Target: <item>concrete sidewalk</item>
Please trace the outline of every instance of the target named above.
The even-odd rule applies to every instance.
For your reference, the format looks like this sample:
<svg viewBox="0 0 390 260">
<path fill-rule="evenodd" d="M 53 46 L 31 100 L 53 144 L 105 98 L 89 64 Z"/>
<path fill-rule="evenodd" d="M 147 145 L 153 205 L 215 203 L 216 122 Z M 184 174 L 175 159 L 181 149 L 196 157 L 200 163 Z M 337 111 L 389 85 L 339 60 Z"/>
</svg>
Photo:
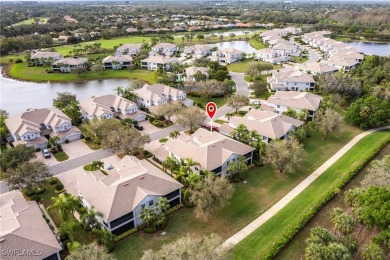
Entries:
<svg viewBox="0 0 390 260">
<path fill-rule="evenodd" d="M 306 188 L 316 179 L 321 175 L 342 156 L 356 144 L 360 140 L 371 133 L 381 130 L 390 129 L 390 125 L 385 127 L 377 128 L 366 131 L 360 134 L 355 137 L 341 149 L 298 185 L 268 210 L 241 230 L 225 241 L 222 245 L 223 247 L 230 248 L 237 244 L 261 226 L 270 219 L 282 209 L 297 196 Z"/>
</svg>

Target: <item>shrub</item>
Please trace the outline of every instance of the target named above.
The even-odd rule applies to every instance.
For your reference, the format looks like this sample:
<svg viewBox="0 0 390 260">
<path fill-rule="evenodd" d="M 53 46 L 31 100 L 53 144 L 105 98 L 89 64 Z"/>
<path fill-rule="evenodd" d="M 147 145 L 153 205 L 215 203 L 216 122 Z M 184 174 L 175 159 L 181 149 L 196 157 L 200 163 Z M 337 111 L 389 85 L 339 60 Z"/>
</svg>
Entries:
<svg viewBox="0 0 390 260">
<path fill-rule="evenodd" d="M 37 195 L 39 195 L 45 193 L 46 189 L 45 187 L 37 187 L 32 190 L 34 190 L 34 194 Z"/>
<path fill-rule="evenodd" d="M 146 158 L 149 158 L 153 156 L 153 154 L 147 150 L 145 150 L 144 149 L 143 154 Z"/>
<path fill-rule="evenodd" d="M 31 189 L 26 189 L 24 192 L 25 195 L 29 197 L 34 195 L 34 191 Z"/>
<path fill-rule="evenodd" d="M 137 232 L 137 227 L 134 228 L 129 230 L 115 237 L 115 241 L 117 242 L 126 237 L 136 232 Z"/>
<path fill-rule="evenodd" d="M 144 232 L 149 234 L 151 233 L 155 233 L 157 230 L 156 226 L 151 226 L 149 227 L 144 227 L 143 230 Z"/>
<path fill-rule="evenodd" d="M 134 150 L 132 153 L 133 156 L 138 156 L 139 155 L 139 151 L 138 150 Z"/>
<path fill-rule="evenodd" d="M 53 178 L 52 178 L 50 179 L 49 180 L 49 184 L 52 185 L 57 184 L 57 179 Z"/>
<path fill-rule="evenodd" d="M 57 153 L 58 151 L 56 147 L 52 147 L 51 149 L 50 147 L 50 152 L 53 154 Z"/>
<path fill-rule="evenodd" d="M 156 158 L 154 155 L 152 159 L 156 162 L 160 164 L 162 164 L 162 161 L 157 158 Z"/>
<path fill-rule="evenodd" d="M 31 200 L 36 200 L 34 201 L 38 202 L 42 199 L 41 198 L 39 195 L 35 195 L 31 197 Z"/>
<path fill-rule="evenodd" d="M 23 63 L 23 60 L 19 58 L 20 59 L 15 60 L 15 63 Z"/>
<path fill-rule="evenodd" d="M 190 202 L 190 198 L 191 194 L 189 190 L 187 188 L 184 192 L 183 197 L 184 205 L 189 208 L 196 206 L 194 204 Z"/>
<path fill-rule="evenodd" d="M 66 138 L 65 143 L 68 144 L 69 142 L 68 138 L 67 140 Z"/>
<path fill-rule="evenodd" d="M 168 209 L 165 213 L 167 215 L 168 215 L 179 209 L 183 207 L 183 204 L 179 204 L 175 206 Z"/>
<path fill-rule="evenodd" d="M 88 142 L 91 141 L 91 137 L 87 136 L 86 135 L 84 139 L 86 139 L 84 140 Z"/>
<path fill-rule="evenodd" d="M 84 139 L 85 137 L 85 135 L 81 133 L 80 135 L 80 139 Z"/>
<path fill-rule="evenodd" d="M 42 150 L 39 148 L 40 147 L 36 148 L 36 152 L 40 152 Z"/>
<path fill-rule="evenodd" d="M 56 192 L 57 191 L 60 191 L 64 189 L 64 185 L 61 183 L 57 183 L 55 187 Z"/>
<path fill-rule="evenodd" d="M 58 152 L 59 150 L 59 152 L 63 151 L 62 148 L 61 144 L 57 144 L 56 147 Z"/>
<path fill-rule="evenodd" d="M 160 143 L 164 143 L 168 141 L 168 138 L 163 138 L 159 140 Z"/>
<path fill-rule="evenodd" d="M 47 144 L 47 149 L 50 149 L 52 147 L 50 143 Z"/>
</svg>

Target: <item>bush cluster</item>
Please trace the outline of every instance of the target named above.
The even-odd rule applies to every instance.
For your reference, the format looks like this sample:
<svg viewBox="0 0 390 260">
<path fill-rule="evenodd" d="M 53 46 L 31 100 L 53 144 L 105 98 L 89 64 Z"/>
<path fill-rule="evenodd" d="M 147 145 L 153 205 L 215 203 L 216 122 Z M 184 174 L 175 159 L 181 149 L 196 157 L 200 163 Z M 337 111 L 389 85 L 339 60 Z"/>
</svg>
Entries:
<svg viewBox="0 0 390 260">
<path fill-rule="evenodd" d="M 363 162 L 356 166 L 354 170 L 352 170 L 346 174 L 343 179 L 341 179 L 334 189 L 328 192 L 324 197 L 319 200 L 317 204 L 312 207 L 309 211 L 300 218 L 298 222 L 291 227 L 275 241 L 265 254 L 260 259 L 271 259 L 275 257 L 279 253 L 282 248 L 286 246 L 289 241 L 303 228 L 305 227 L 307 223 L 311 220 L 320 209 L 340 191 L 340 189 L 344 187 L 363 167 L 390 141 L 390 138 L 384 142 L 379 145 L 371 154 L 366 154 Z"/>
<path fill-rule="evenodd" d="M 117 242 L 130 235 L 136 232 L 137 232 L 138 228 L 137 230 L 137 227 L 135 227 L 115 237 L 115 242 Z"/>
<path fill-rule="evenodd" d="M 55 187 L 56 192 L 57 191 L 60 191 L 64 189 L 64 185 L 61 183 L 57 183 Z"/>
</svg>

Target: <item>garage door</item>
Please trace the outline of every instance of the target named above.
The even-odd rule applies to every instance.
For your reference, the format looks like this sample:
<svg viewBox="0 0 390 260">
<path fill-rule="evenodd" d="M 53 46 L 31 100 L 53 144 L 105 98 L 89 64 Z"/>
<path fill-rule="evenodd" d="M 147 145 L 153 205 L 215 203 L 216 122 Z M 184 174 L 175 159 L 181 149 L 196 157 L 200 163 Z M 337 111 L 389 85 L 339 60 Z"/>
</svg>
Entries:
<svg viewBox="0 0 390 260">
<path fill-rule="evenodd" d="M 70 141 L 72 141 L 80 139 L 80 134 L 79 132 L 75 132 L 70 134 L 64 138 L 65 140 L 68 139 Z"/>
<path fill-rule="evenodd" d="M 145 121 L 146 117 L 146 115 L 144 114 L 139 114 L 141 115 L 138 115 L 132 119 L 135 120 L 138 122 L 140 122 Z"/>
</svg>

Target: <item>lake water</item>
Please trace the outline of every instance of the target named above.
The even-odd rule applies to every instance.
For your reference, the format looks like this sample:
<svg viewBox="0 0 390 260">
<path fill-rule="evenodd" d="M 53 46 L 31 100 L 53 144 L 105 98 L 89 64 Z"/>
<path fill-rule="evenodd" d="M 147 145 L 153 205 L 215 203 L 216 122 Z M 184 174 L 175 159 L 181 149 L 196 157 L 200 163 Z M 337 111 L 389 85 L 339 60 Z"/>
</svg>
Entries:
<svg viewBox="0 0 390 260">
<path fill-rule="evenodd" d="M 353 41 L 349 42 L 345 42 L 368 55 L 388 56 L 390 55 L 390 43 L 386 43 L 368 42 L 356 41 Z"/>
<path fill-rule="evenodd" d="M 6 78 L 1 75 L 0 82 L 0 88 L 1 94 L 0 103 L 0 107 L 7 110 L 12 117 L 23 112 L 30 108 L 39 108 L 52 107 L 53 99 L 57 97 L 57 92 L 70 92 L 76 94 L 79 101 L 82 101 L 90 98 L 93 96 L 108 94 L 114 94 L 113 90 L 118 86 L 127 87 L 131 80 L 121 79 L 116 79 L 98 80 L 82 82 L 62 83 L 46 83 L 24 82 Z"/>
<path fill-rule="evenodd" d="M 250 45 L 248 41 L 231 41 L 227 42 L 222 42 L 214 44 L 208 44 L 213 47 L 218 47 L 218 49 L 227 48 L 233 48 L 244 52 L 248 54 L 253 54 L 254 50 L 255 51 L 257 50 L 251 46 Z"/>
<path fill-rule="evenodd" d="M 201 34 L 205 36 L 211 36 L 211 34 L 213 34 L 217 36 L 221 35 L 229 37 L 230 33 L 233 33 L 237 36 L 235 37 L 240 37 L 245 35 L 247 33 L 251 34 L 256 33 L 262 32 L 265 30 L 232 30 L 223 32 L 219 32 L 205 33 L 207 34 L 200 32 L 194 32 L 195 36 L 197 34 Z M 178 34 L 180 35 L 176 35 L 175 37 L 181 37 L 185 34 Z"/>
</svg>

